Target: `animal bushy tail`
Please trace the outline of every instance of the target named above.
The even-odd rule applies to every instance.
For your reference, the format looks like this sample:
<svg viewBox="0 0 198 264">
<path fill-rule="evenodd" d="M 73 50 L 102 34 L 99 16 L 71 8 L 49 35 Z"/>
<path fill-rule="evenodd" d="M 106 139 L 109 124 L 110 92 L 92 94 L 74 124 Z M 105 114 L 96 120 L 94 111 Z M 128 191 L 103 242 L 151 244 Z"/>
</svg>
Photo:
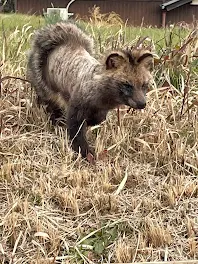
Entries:
<svg viewBox="0 0 198 264">
<path fill-rule="evenodd" d="M 88 36 L 79 28 L 75 24 L 69 23 L 61 22 L 56 24 L 46 26 L 42 28 L 35 32 L 34 36 L 33 36 L 31 49 L 28 56 L 27 77 L 35 87 L 37 93 L 40 98 L 46 98 L 50 96 L 50 91 L 46 84 L 45 76 L 44 73 L 45 67 L 47 60 L 48 55 L 57 47 L 64 44 L 71 47 L 72 49 L 82 47 L 88 52 L 92 55 L 93 47 L 93 43 L 92 39 Z"/>
<path fill-rule="evenodd" d="M 89 53 L 92 53 L 92 40 L 82 31 L 75 24 L 69 23 L 65 23 L 61 22 L 63 23 L 58 23 L 54 25 L 49 25 L 37 31 L 34 36 L 33 43 L 34 47 L 37 48 L 41 49 L 41 51 L 47 53 L 54 49 L 54 48 L 63 44 L 75 46 L 81 46 L 86 49 Z"/>
</svg>

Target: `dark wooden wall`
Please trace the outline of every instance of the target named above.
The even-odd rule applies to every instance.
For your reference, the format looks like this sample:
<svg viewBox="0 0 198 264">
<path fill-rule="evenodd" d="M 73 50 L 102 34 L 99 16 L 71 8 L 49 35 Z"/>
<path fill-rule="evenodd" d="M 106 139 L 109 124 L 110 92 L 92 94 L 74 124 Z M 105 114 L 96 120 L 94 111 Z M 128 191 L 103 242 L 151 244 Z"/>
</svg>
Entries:
<svg viewBox="0 0 198 264">
<path fill-rule="evenodd" d="M 192 23 L 193 21 L 193 19 L 198 19 L 198 6 L 196 5 L 195 5 L 186 4 L 182 6 L 171 11 L 167 12 L 167 23 L 176 23 L 181 22 Z"/>
<path fill-rule="evenodd" d="M 143 25 L 161 26 L 161 12 L 160 5 L 163 1 L 159 0 L 120 0 L 76 0 L 70 7 L 69 11 L 78 14 L 82 17 L 89 15 L 88 11 L 95 5 L 100 7 L 101 13 L 105 13 L 113 11 L 119 14 L 124 21 L 128 20 L 128 23 L 136 26 L 140 26 L 143 21 Z M 52 1 L 55 7 L 65 7 L 69 1 L 59 0 L 16 0 L 16 10 L 21 13 L 31 13 L 42 14 L 43 8 L 51 7 L 51 3 Z M 198 6 L 194 6 L 187 4 L 167 13 L 167 23 L 175 23 L 183 21 L 190 24 L 193 20 L 193 15 L 197 20 L 198 16 Z"/>
</svg>

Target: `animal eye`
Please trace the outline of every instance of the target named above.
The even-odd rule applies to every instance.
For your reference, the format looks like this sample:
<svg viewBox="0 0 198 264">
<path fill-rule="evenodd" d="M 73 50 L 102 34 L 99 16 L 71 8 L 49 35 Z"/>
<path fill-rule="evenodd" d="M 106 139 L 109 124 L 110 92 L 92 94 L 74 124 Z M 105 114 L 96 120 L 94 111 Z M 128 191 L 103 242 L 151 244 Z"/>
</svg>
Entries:
<svg viewBox="0 0 198 264">
<path fill-rule="evenodd" d="M 128 82 L 127 82 L 125 83 L 124 84 L 124 85 L 126 89 L 130 89 L 130 90 L 134 88 L 134 86 Z"/>
<path fill-rule="evenodd" d="M 134 87 L 132 87 L 134 86 L 129 83 L 126 83 L 124 86 L 124 88 L 130 95 L 132 91 Z"/>
<path fill-rule="evenodd" d="M 148 90 L 149 86 L 149 84 L 148 83 L 144 83 L 142 86 L 142 87 L 144 90 Z"/>
<path fill-rule="evenodd" d="M 133 90 L 133 86 L 129 83 L 127 82 L 125 82 L 120 85 L 120 89 L 121 93 L 125 95 L 126 96 L 131 96 L 133 91 L 131 90 Z"/>
</svg>

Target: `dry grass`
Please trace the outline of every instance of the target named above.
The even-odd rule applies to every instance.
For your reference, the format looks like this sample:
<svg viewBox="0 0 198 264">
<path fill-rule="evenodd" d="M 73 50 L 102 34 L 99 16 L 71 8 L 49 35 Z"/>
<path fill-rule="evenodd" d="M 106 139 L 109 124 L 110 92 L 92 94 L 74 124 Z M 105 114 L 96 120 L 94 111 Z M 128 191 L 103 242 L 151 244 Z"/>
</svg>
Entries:
<svg viewBox="0 0 198 264">
<path fill-rule="evenodd" d="M 8 79 L 1 82 L 0 111 L 0 255 L 1 263 L 72 263 L 152 261 L 198 259 L 198 150 L 197 68 L 193 66 L 195 62 L 191 55 L 195 54 L 197 46 L 197 36 L 193 35 L 193 40 L 182 50 L 181 59 L 189 51 L 188 66 L 179 61 L 177 69 L 184 78 L 183 83 L 179 81 L 179 89 L 171 84 L 172 77 L 176 78 L 170 64 L 173 60 L 163 59 L 156 69 L 155 78 L 158 89 L 154 87 L 148 94 L 148 104 L 145 110 L 127 112 L 123 108 L 121 114 L 121 127 L 117 126 L 116 111 L 112 111 L 104 123 L 88 131 L 89 141 L 94 144 L 98 153 L 108 148 L 107 156 L 99 160 L 95 166 L 89 164 L 79 158 L 75 161 L 67 139 L 66 131 L 59 127 L 52 127 L 43 109 L 37 107 L 29 84 L 20 80 Z M 2 64 L 0 69 L 2 77 L 10 75 L 23 77 L 25 70 L 25 55 L 20 45 L 13 45 L 13 49 L 7 46 L 4 38 L 4 50 L 1 54 Z M 20 37 L 16 33 L 10 41 Z"/>
</svg>

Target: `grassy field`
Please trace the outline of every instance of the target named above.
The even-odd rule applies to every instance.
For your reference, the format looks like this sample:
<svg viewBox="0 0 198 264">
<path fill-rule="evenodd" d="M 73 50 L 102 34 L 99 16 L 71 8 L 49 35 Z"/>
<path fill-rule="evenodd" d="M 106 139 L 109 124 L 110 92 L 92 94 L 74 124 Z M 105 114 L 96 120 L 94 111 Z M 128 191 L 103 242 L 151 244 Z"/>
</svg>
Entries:
<svg viewBox="0 0 198 264">
<path fill-rule="evenodd" d="M 146 109 L 141 111 L 131 111 L 127 113 L 126 109 L 121 109 L 121 125 L 118 127 L 116 110 L 110 112 L 105 123 L 88 130 L 89 141 L 99 153 L 107 148 L 107 156 L 97 160 L 97 165 L 91 165 L 79 158 L 75 161 L 73 153 L 69 146 L 65 129 L 51 126 L 43 109 L 39 109 L 35 102 L 35 95 L 28 83 L 19 79 L 13 79 L 8 76 L 26 78 L 26 55 L 33 30 L 45 24 L 43 18 L 18 15 L 1 15 L 0 20 L 0 224 L 0 263 L 90 263 L 182 260 L 198 258 L 198 122 L 198 71 L 197 52 L 198 44 L 197 31 L 192 27 L 170 27 L 165 30 L 154 28 L 136 28 L 126 26 L 119 21 L 116 25 L 113 19 L 104 20 L 103 16 L 88 23 L 81 22 L 83 26 L 95 38 L 97 58 L 108 48 L 135 44 L 140 36 L 150 36 L 143 44 L 150 45 L 160 58 L 156 63 L 154 74 L 154 82 L 148 94 L 148 103 Z"/>
</svg>

